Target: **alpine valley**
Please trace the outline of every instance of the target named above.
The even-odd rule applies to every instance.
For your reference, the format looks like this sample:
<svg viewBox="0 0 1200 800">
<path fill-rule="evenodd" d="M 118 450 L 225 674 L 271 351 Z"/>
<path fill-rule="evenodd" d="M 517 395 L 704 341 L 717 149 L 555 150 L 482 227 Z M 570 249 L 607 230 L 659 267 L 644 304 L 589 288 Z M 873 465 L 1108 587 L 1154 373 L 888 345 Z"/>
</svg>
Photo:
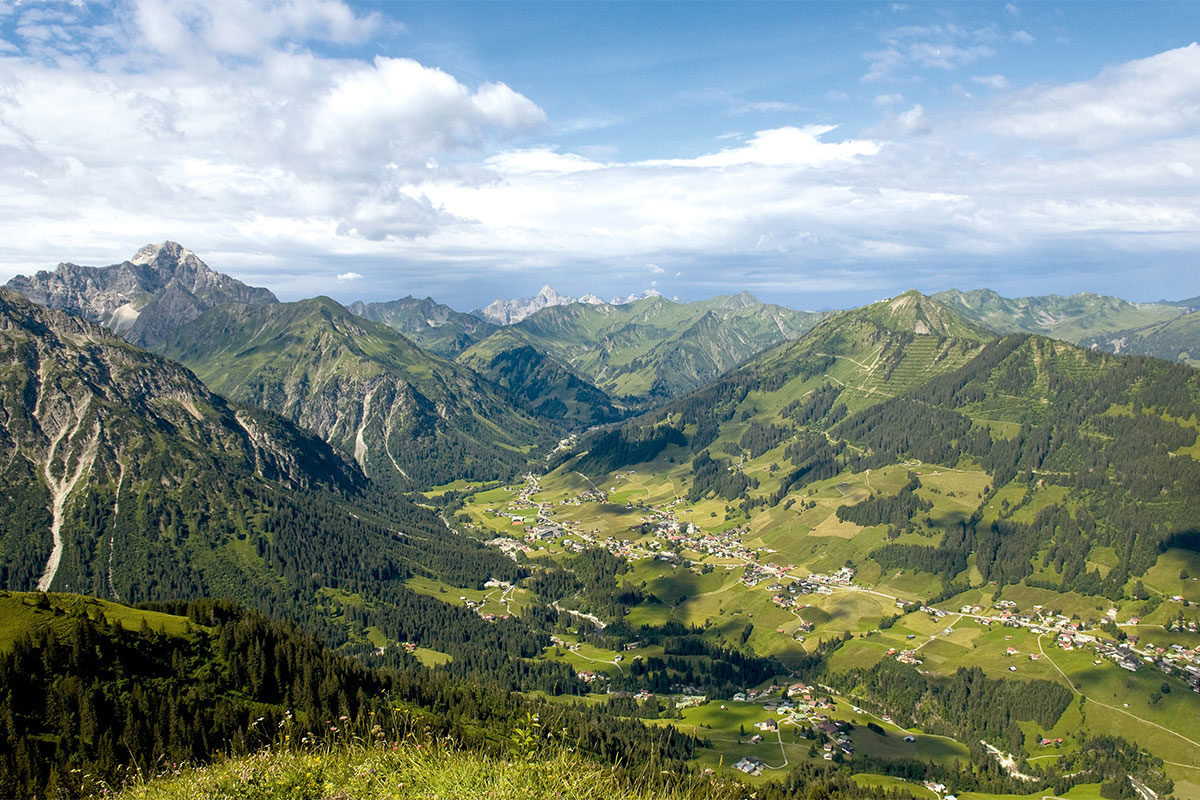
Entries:
<svg viewBox="0 0 1200 800">
<path fill-rule="evenodd" d="M 859 308 L 808 313 L 762 302 L 747 292 L 684 303 L 657 295 L 505 298 L 470 313 L 417 297 L 344 306 L 325 296 L 288 303 L 212 269 L 185 247 L 166 241 L 109 268 L 62 264 L 0 290 L 0 796 L 24 797 L 503 798 L 1200 798 L 1200 326 L 1194 299 L 1144 304 L 1096 295 L 1007 298 L 986 289 L 902 294 Z"/>
</svg>

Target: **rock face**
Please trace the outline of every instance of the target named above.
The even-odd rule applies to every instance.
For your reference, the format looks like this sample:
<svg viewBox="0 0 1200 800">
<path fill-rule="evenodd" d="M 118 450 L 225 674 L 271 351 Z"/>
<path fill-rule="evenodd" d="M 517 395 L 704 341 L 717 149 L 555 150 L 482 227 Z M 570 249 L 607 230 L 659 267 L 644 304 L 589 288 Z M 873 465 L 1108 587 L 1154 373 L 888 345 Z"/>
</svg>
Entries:
<svg viewBox="0 0 1200 800">
<path fill-rule="evenodd" d="M 549 285 L 545 285 L 533 298 L 524 298 L 496 299 L 478 313 L 485 319 L 498 325 L 507 325 L 519 322 L 540 309 L 553 306 L 568 305 L 580 302 L 579 298 L 561 295 Z"/>
<path fill-rule="evenodd" d="M 214 271 L 189 250 L 175 242 L 144 246 L 128 261 L 106 267 L 88 267 L 63 262 L 53 272 L 41 271 L 31 277 L 16 276 L 6 286 L 39 304 L 75 315 L 109 328 L 128 340 L 145 347 L 158 342 L 211 307 L 226 302 L 261 304 L 278 302 L 266 288 L 251 287 L 231 277 Z"/>
<path fill-rule="evenodd" d="M 544 285 L 536 296 L 529 298 L 497 299 L 480 311 L 472 312 L 497 325 L 508 325 L 517 323 L 544 308 L 574 304 L 593 305 L 606 305 L 605 301 L 597 295 L 589 293 L 577 298 L 560 294 L 549 285 Z M 624 297 L 616 296 L 607 305 L 627 305 L 645 299 L 662 297 L 661 293 L 652 288 L 638 293 L 634 293 Z"/>
<path fill-rule="evenodd" d="M 349 492 L 364 482 L 364 476 L 321 441 L 265 411 L 232 405 L 211 392 L 187 369 L 128 344 L 113 333 L 80 318 L 36 305 L 14 292 L 0 288 L 0 448 L 7 455 L 0 476 L 0 587 L 53 589 L 130 598 L 145 574 L 184 593 L 195 588 L 195 576 L 179 562 L 178 545 L 191 534 L 203 539 L 218 530 L 235 530 L 244 512 L 245 485 L 256 484 L 282 493 L 326 486 Z"/>
<path fill-rule="evenodd" d="M 370 477 L 402 488 L 425 487 L 464 478 L 475 480 L 506 476 L 525 465 L 528 447 L 552 437 L 560 426 L 531 418 L 502 390 L 469 369 L 426 352 L 389 327 L 354 315 L 330 298 L 322 298 L 263 306 L 228 304 L 212 309 L 177 332 L 160 352 L 189 366 L 214 390 L 280 414 L 314 432 L 358 462 Z"/>
</svg>

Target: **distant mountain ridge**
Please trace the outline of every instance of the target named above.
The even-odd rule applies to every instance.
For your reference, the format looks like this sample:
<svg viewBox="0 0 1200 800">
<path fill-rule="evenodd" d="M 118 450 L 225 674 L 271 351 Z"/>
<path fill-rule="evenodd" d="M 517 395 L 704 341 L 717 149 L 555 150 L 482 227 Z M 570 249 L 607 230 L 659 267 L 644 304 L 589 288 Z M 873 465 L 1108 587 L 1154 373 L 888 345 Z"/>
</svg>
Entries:
<svg viewBox="0 0 1200 800">
<path fill-rule="evenodd" d="M 1069 296 L 1052 295 L 1006 298 L 989 289 L 966 291 L 952 289 L 931 295 L 967 319 L 1001 333 L 1033 333 L 1076 343 L 1104 333 L 1127 330 L 1167 321 L 1184 313 L 1186 300 L 1178 304 L 1164 303 L 1134 303 L 1115 297 L 1082 292 Z"/>
<path fill-rule="evenodd" d="M 173 241 L 143 246 L 130 260 L 107 267 L 88 267 L 62 262 L 53 272 L 41 271 L 32 276 L 15 276 L 6 286 L 39 304 L 76 315 L 109 328 L 128 340 L 143 346 L 158 342 L 211 307 L 227 302 L 265 304 L 277 302 L 275 295 L 265 288 L 252 287 L 210 268 L 191 251 Z"/>
<path fill-rule="evenodd" d="M 799 311 L 761 302 L 747 291 L 737 295 L 721 296 L 693 303 L 676 303 L 657 295 L 625 304 L 574 304 L 542 308 L 511 328 L 535 347 L 562 362 L 612 396 L 642 402 L 676 396 L 717 377 L 750 356 L 781 341 L 799 338 L 828 314 Z"/>
<path fill-rule="evenodd" d="M 1134 354 L 1147 355 L 1157 358 L 1200 366 L 1200 311 L 1192 311 L 1167 321 L 1129 330 L 1111 332 L 1083 339 L 1080 344 L 1120 354 Z M 1183 301 L 1180 305 L 1184 308 L 1189 301 Z"/>
<path fill-rule="evenodd" d="M 403 334 L 425 349 L 444 357 L 451 358 L 497 330 L 497 325 L 474 314 L 459 312 L 428 297 L 420 299 L 410 296 L 391 301 L 366 303 L 358 301 L 346 307 L 351 313 L 387 325 Z"/>
<path fill-rule="evenodd" d="M 575 304 L 594 305 L 604 304 L 603 300 L 595 294 L 586 294 L 578 298 L 559 294 L 554 288 L 547 284 L 533 298 L 519 298 L 497 299 L 474 313 L 482 318 L 499 325 L 508 325 L 517 323 L 539 310 L 550 307 Z M 658 291 L 652 288 L 638 293 L 634 293 L 624 297 L 618 296 L 612 298 L 609 305 L 623 305 L 653 297 L 662 297 Z"/>
</svg>

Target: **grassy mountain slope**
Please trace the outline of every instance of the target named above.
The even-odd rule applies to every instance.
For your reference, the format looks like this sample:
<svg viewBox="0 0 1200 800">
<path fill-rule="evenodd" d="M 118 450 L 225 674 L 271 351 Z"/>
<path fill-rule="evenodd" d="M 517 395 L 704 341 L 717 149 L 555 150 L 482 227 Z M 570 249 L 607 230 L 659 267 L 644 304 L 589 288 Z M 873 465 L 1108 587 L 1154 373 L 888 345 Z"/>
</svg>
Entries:
<svg viewBox="0 0 1200 800">
<path fill-rule="evenodd" d="M 678 497 L 724 504 L 724 523 L 843 535 L 855 560 L 867 558 L 882 543 L 880 521 L 915 536 L 881 556 L 891 568 L 942 571 L 944 586 L 951 582 L 1012 584 L 1024 581 L 1116 597 L 1155 563 L 1160 551 L 1190 531 L 1200 493 L 1200 464 L 1195 458 L 1200 379 L 1195 371 L 1148 358 L 1120 358 L 1025 334 L 992 341 L 939 303 L 912 293 L 829 319 L 800 340 L 780 345 L 713 383 L 616 430 L 585 438 L 560 471 L 585 473 L 599 485 L 614 480 L 612 473 L 634 465 L 668 479 Z M 829 515 L 841 504 L 811 509 L 802 490 L 832 479 L 875 487 L 887 484 L 878 472 L 923 462 L 982 476 L 975 498 L 957 504 L 955 514 L 942 518 L 897 501 L 904 512 L 864 509 L 834 519 Z M 954 332 L 956 339 L 910 332 L 922 328 Z M 967 526 L 949 537 L 949 519 Z M 923 540 L 939 551 L 910 550 Z M 865 501 L 878 490 L 855 496 Z M 790 513 L 780 506 L 798 502 Z"/>
<path fill-rule="evenodd" d="M 673 397 L 717 377 L 749 356 L 780 341 L 796 338 L 817 323 L 822 316 L 764 304 L 745 294 L 688 304 L 674 303 L 658 296 L 616 306 L 605 304 L 575 304 L 542 309 L 513 326 L 537 348 L 557 358 L 613 396 L 641 399 Z"/>
<path fill-rule="evenodd" d="M 965 292 L 953 289 L 932 296 L 968 319 L 1000 333 L 1028 332 L 1077 343 L 1085 339 L 1107 333 L 1127 330 L 1164 322 L 1181 315 L 1182 309 L 1166 303 L 1131 303 L 1120 298 L 1083 292 L 1070 296 L 1051 295 L 1016 298 L 1006 298 L 987 288 Z"/>
<path fill-rule="evenodd" d="M 1200 367 L 1200 311 L 1193 311 L 1166 321 L 1130 330 L 1109 332 L 1102 335 L 1088 337 L 1081 342 L 1084 346 L 1094 346 L 1111 352 L 1147 355 L 1166 360 L 1181 362 Z"/>
<path fill-rule="evenodd" d="M 370 477 L 400 485 L 428 486 L 463 478 L 474 480 L 499 477 L 523 466 L 529 446 L 546 438 L 545 430 L 494 386 L 470 370 L 427 353 L 385 325 L 355 316 L 327 297 L 261 307 L 230 304 L 213 309 L 184 328 L 161 348 L 163 353 L 188 365 L 214 390 L 276 412 L 313 431 L 356 460 Z"/>
<path fill-rule="evenodd" d="M 407 657 L 385 670 L 333 652 L 304 631 L 221 600 L 171 601 L 137 609 L 73 594 L 0 592 L 0 620 L 19 622 L 23 630 L 0 646 L 0 789 L 6 796 L 43 797 L 106 795 L 126 784 L 147 788 L 133 796 L 244 797 L 250 787 L 254 797 L 315 800 L 331 796 L 342 758 L 367 755 L 379 768 L 354 786 L 356 797 L 369 788 L 388 790 L 387 797 L 408 796 L 421 785 L 413 756 L 430 768 L 426 786 L 445 787 L 445 766 L 458 765 L 463 783 L 447 796 L 478 788 L 469 771 L 473 763 L 491 775 L 537 778 L 520 784 L 536 793 L 543 784 L 565 789 L 565 778 L 546 767 L 503 771 L 499 761 L 534 763 L 548 759 L 606 776 L 610 789 L 676 783 L 659 778 L 659 769 L 678 771 L 699 742 L 685 734 L 523 696 L 476 677 L 466 680 L 424 669 Z M 186 766 L 254 752 L 234 785 L 228 764 L 191 773 Z M 181 774 L 175 782 L 144 787 L 145 778 Z M 687 781 L 704 789 L 709 780 Z"/>
<path fill-rule="evenodd" d="M 534 347 L 512 328 L 505 328 L 462 352 L 456 360 L 505 389 L 537 417 L 557 421 L 571 428 L 586 427 L 615 421 L 625 414 L 607 394 L 554 359 Z"/>
<path fill-rule="evenodd" d="M 357 302 L 347 307 L 351 313 L 386 325 L 405 335 L 424 349 L 446 358 L 453 358 L 473 344 L 494 332 L 498 326 L 473 314 L 458 312 L 428 297 L 421 299 L 409 296 L 394 301 L 369 303 Z"/>
</svg>

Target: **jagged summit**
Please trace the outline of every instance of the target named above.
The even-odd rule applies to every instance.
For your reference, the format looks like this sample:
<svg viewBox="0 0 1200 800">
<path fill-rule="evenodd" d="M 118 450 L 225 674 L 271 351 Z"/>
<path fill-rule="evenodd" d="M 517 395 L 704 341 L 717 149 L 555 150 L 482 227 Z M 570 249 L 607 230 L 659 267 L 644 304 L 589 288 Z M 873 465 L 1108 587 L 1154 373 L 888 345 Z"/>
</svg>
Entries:
<svg viewBox="0 0 1200 800">
<path fill-rule="evenodd" d="M 61 262 L 54 271 L 40 271 L 31 277 L 17 275 L 6 286 L 37 303 L 81 317 L 105 326 L 129 340 L 144 346 L 153 345 L 212 306 L 227 302 L 258 304 L 278 302 L 268 289 L 249 286 L 227 275 L 214 271 L 190 250 L 173 241 L 145 245 L 128 261 L 105 267 L 91 267 Z"/>
<path fill-rule="evenodd" d="M 638 293 L 633 293 L 627 296 L 623 297 L 618 296 L 613 298 L 611 302 L 612 305 L 623 305 L 635 302 L 639 300 L 662 297 L 661 293 L 655 289 L 651 288 Z"/>
<path fill-rule="evenodd" d="M 643 299 L 663 297 L 660 292 L 652 288 L 623 297 L 615 296 L 607 304 L 600 296 L 590 293 L 577 297 L 559 294 L 550 284 L 545 284 L 533 298 L 520 298 L 497 299 L 481 310 L 473 312 L 484 319 L 499 325 L 515 324 L 544 308 L 574 304 L 597 305 L 626 305 Z"/>
</svg>

